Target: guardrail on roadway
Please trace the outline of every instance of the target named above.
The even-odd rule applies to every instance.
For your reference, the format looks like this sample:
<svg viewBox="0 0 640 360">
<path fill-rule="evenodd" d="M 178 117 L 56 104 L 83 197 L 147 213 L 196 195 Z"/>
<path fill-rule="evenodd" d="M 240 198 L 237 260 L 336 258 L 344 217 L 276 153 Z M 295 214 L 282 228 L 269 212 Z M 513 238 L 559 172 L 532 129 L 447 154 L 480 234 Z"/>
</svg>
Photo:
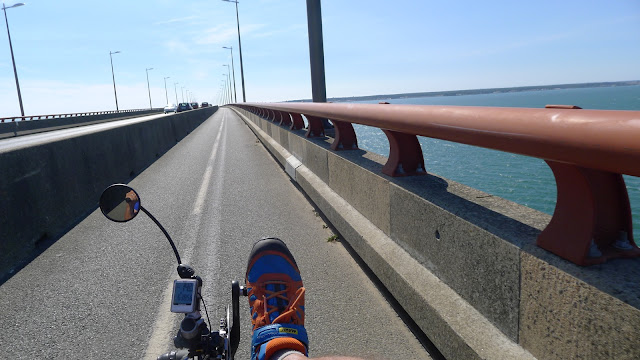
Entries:
<svg viewBox="0 0 640 360">
<path fill-rule="evenodd" d="M 63 114 L 51 115 L 42 115 L 1 119 L 23 119 L 20 121 L 14 121 L 0 122 L 0 139 L 62 129 L 71 127 L 89 125 L 118 119 L 136 117 L 159 113 L 164 110 L 160 108 L 154 109 L 131 110 L 113 111 L 108 111 L 88 113 Z"/>
<path fill-rule="evenodd" d="M 425 174 L 425 167 L 422 151 L 416 136 L 425 136 L 544 159 L 554 173 L 558 192 L 556 208 L 552 220 L 538 238 L 538 246 L 580 265 L 590 265 L 604 262 L 612 258 L 640 256 L 640 250 L 634 241 L 630 203 L 622 174 L 640 176 L 640 111 L 584 110 L 574 106 L 549 105 L 544 109 L 450 106 L 422 106 L 377 104 L 345 104 L 293 103 L 249 104 L 235 105 L 295 130 L 304 127 L 303 114 L 309 123 L 306 137 L 324 136 L 322 118 L 328 118 L 335 126 L 335 139 L 331 146 L 333 150 L 357 149 L 357 139 L 352 123 L 380 128 L 388 138 L 390 146 L 389 159 L 382 172 L 390 176 Z M 620 250 L 620 243 L 626 245 L 626 250 Z"/>
<path fill-rule="evenodd" d="M 4 123 L 6 121 L 10 122 L 21 121 L 41 120 L 48 119 L 66 118 L 70 117 L 87 116 L 93 115 L 114 114 L 122 114 L 139 112 L 144 111 L 162 111 L 162 108 L 155 108 L 153 109 L 134 109 L 115 111 L 105 111 L 83 112 L 63 114 L 38 115 L 22 116 L 8 117 L 0 118 L 0 123 Z"/>
</svg>

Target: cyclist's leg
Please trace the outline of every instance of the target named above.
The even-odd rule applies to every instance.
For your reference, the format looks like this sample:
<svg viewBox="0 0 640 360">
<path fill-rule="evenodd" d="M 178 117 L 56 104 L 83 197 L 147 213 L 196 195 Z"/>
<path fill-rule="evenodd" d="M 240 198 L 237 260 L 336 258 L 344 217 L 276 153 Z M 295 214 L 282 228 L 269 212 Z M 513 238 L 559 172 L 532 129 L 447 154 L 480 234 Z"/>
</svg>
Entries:
<svg viewBox="0 0 640 360">
<path fill-rule="evenodd" d="M 304 295 L 305 291 L 295 259 L 282 240 L 275 238 L 264 238 L 254 244 L 250 255 L 245 279 L 249 298 L 253 329 L 251 360 L 285 359 L 290 360 L 306 360 L 308 351 L 308 341 L 304 323 Z M 324 357 L 317 360 L 357 360 L 356 358 L 342 357 Z"/>
<path fill-rule="evenodd" d="M 293 353 L 281 358 L 272 357 L 271 360 L 363 360 L 365 359 L 351 357 L 333 356 L 317 358 L 308 358 L 305 356 L 299 353 Z"/>
<path fill-rule="evenodd" d="M 249 300 L 253 330 L 251 360 L 267 360 L 276 352 L 285 349 L 290 349 L 306 355 L 308 347 L 308 341 L 304 323 L 304 289 L 298 268 L 293 256 L 283 242 L 276 238 L 264 238 L 254 244 L 249 259 L 245 278 Z"/>
</svg>

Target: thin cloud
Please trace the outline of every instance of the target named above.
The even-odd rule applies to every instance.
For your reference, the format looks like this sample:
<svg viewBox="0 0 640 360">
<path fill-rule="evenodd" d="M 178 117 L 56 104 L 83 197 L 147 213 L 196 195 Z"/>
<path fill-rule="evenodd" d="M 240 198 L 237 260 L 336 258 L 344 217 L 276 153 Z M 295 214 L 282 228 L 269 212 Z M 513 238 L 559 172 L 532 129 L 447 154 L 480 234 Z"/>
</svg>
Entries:
<svg viewBox="0 0 640 360">
<path fill-rule="evenodd" d="M 160 25 L 176 23 L 181 22 L 186 22 L 192 20 L 200 18 L 198 17 L 200 16 L 192 16 L 184 17 L 180 18 L 176 18 L 164 21 L 162 21 L 154 23 L 154 25 Z"/>
<path fill-rule="evenodd" d="M 206 34 L 195 43 L 201 45 L 222 44 L 226 44 L 237 39 L 237 28 L 233 25 L 227 24 L 223 24 L 212 28 L 207 29 L 202 33 Z M 250 34 L 259 29 L 265 26 L 261 24 L 250 24 L 248 25 L 243 25 L 241 29 L 241 34 L 244 35 Z"/>
<path fill-rule="evenodd" d="M 509 52 L 517 49 L 528 48 L 541 45 L 566 40 L 575 37 L 576 33 L 574 32 L 567 32 L 563 33 L 559 33 L 540 36 L 511 43 L 500 46 L 488 47 L 469 52 L 464 55 L 473 57 L 478 56 L 483 56 L 496 55 Z"/>
<path fill-rule="evenodd" d="M 253 34 L 253 37 L 258 38 L 265 38 L 284 33 L 297 32 L 306 30 L 306 26 L 301 24 L 296 24 L 298 25 L 293 25 L 286 28 L 270 31 Z M 306 32 L 303 33 L 306 35 Z"/>
<path fill-rule="evenodd" d="M 591 23 L 587 23 L 564 32 L 558 33 L 552 33 L 527 39 L 520 41 L 495 47 L 487 47 L 470 52 L 465 55 L 470 56 L 479 56 L 496 55 L 522 48 L 530 48 L 552 43 L 556 43 L 586 36 L 591 33 L 598 32 L 600 28 L 617 25 L 622 23 L 631 22 L 636 22 L 640 19 L 640 15 L 635 14 L 625 16 L 605 19 Z"/>
<path fill-rule="evenodd" d="M 189 52 L 190 48 L 190 47 L 186 45 L 183 41 L 171 40 L 170 40 L 163 43 L 163 46 L 169 50 L 170 52 L 174 52 L 183 53 Z"/>
</svg>

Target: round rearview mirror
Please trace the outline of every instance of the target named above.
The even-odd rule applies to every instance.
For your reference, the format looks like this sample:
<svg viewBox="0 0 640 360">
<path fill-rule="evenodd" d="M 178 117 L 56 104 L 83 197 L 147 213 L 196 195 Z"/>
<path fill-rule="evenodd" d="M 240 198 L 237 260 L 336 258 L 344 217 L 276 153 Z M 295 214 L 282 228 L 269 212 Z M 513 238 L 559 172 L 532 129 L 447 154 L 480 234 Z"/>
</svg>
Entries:
<svg viewBox="0 0 640 360">
<path fill-rule="evenodd" d="M 116 222 L 125 222 L 134 218 L 140 210 L 141 206 L 140 199 L 136 191 L 130 187 L 122 184 L 113 184 L 103 191 L 99 203 L 102 213 L 109 219 Z"/>
</svg>

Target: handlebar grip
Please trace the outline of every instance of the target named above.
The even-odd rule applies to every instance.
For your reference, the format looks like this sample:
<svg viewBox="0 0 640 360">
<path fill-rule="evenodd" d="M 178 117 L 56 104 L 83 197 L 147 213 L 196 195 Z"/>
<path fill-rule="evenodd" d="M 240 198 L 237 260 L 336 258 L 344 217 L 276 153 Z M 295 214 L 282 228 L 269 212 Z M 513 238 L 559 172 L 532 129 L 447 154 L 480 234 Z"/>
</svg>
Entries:
<svg viewBox="0 0 640 360">
<path fill-rule="evenodd" d="M 184 350 L 172 351 L 164 354 L 157 357 L 157 360 L 183 360 L 188 359 L 189 354 L 188 350 L 182 349 Z"/>
</svg>

